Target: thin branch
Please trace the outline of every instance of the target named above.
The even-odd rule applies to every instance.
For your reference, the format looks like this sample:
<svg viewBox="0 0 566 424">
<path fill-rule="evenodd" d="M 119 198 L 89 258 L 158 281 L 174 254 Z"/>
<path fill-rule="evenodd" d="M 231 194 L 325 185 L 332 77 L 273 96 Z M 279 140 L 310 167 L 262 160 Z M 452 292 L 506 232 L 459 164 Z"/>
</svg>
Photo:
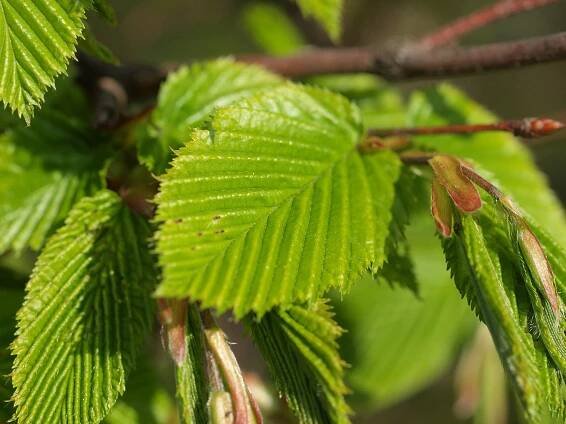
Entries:
<svg viewBox="0 0 566 424">
<path fill-rule="evenodd" d="M 260 65 L 274 72 L 290 78 L 298 78 L 321 74 L 362 72 L 376 74 L 392 81 L 460 76 L 483 73 L 494 70 L 508 69 L 562 60 L 566 60 L 566 31 L 557 34 L 518 41 L 488 44 L 471 48 L 456 48 L 429 52 L 414 46 L 407 46 L 395 52 L 377 52 L 370 48 L 338 48 L 311 50 L 290 56 L 282 57 L 275 57 L 259 55 L 245 55 L 235 57 L 240 61 Z"/>
<path fill-rule="evenodd" d="M 429 50 L 454 43 L 463 36 L 487 25 L 494 22 L 502 20 L 514 15 L 552 4 L 557 3 L 559 0 L 501 0 L 480 10 L 456 20 L 425 36 L 417 43 L 419 47 Z"/>
<path fill-rule="evenodd" d="M 526 118 L 519 120 L 510 120 L 487 124 L 462 124 L 427 127 L 402 128 L 380 129 L 370 129 L 367 134 L 374 137 L 382 137 L 420 135 L 459 134 L 468 134 L 497 131 L 509 132 L 517 136 L 525 138 L 534 138 L 546 136 L 554 133 L 565 128 L 563 123 L 547 118 Z"/>
</svg>

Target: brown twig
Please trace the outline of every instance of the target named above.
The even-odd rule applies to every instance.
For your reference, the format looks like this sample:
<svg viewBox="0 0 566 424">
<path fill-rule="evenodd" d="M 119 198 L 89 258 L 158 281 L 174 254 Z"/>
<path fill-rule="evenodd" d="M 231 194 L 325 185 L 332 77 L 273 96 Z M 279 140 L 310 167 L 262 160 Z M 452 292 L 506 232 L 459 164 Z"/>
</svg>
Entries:
<svg viewBox="0 0 566 424">
<path fill-rule="evenodd" d="M 368 131 L 369 135 L 375 137 L 407 136 L 451 134 L 470 134 L 482 132 L 497 131 L 509 132 L 517 136 L 525 138 L 535 138 L 549 135 L 564 128 L 564 124 L 555 120 L 544 118 L 525 118 L 520 120 L 510 120 L 487 124 L 462 124 L 427 127 L 402 128 L 380 129 L 372 129 Z"/>
<path fill-rule="evenodd" d="M 514 15 L 559 2 L 557 0 L 502 0 L 479 10 L 471 14 L 458 19 L 423 37 L 417 44 L 422 49 L 429 50 L 454 43 L 463 36 L 496 21 L 502 20 Z"/>
</svg>

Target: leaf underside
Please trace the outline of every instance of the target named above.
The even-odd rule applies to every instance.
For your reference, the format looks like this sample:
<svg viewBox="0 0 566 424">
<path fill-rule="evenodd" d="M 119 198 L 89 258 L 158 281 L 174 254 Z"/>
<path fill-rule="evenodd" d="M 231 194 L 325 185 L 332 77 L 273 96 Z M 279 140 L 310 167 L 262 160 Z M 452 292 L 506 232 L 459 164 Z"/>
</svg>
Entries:
<svg viewBox="0 0 566 424">
<path fill-rule="evenodd" d="M 343 424 L 351 422 L 348 417 L 350 410 L 344 399 L 347 389 L 343 382 L 344 364 L 339 355 L 337 340 L 343 331 L 333 320 L 333 314 L 325 303 L 321 302 L 310 309 L 296 305 L 285 311 L 270 311 L 258 322 L 249 321 L 252 337 L 266 360 L 279 391 L 285 398 L 301 424 L 322 424 L 329 423 Z"/>
<path fill-rule="evenodd" d="M 33 114 L 33 109 L 41 104 L 47 89 L 53 85 L 56 76 L 64 72 L 70 59 L 74 56 L 77 42 L 84 27 L 85 8 L 80 0 L 0 0 L 0 61 L 2 68 L 0 79 L 0 100 L 13 111 L 29 122 Z"/>
<path fill-rule="evenodd" d="M 276 305 L 288 305 L 296 301 L 315 301 L 328 287 L 335 286 L 345 289 L 367 269 L 377 270 L 384 261 L 384 246 L 391 217 L 395 181 L 399 173 L 399 160 L 390 151 L 362 157 L 355 147 L 362 134 L 358 111 L 341 97 L 322 90 L 289 85 L 216 111 L 212 119 L 210 131 L 197 131 L 190 142 L 180 150 L 170 169 L 161 181 L 161 190 L 156 199 L 158 206 L 157 219 L 162 225 L 157 235 L 163 281 L 158 290 L 159 296 L 180 297 L 188 296 L 222 311 L 232 307 L 239 318 L 251 310 L 261 314 Z"/>
<path fill-rule="evenodd" d="M 146 223 L 129 212 L 114 193 L 102 190 L 96 196 L 82 199 L 71 212 L 64 226 L 50 239 L 38 260 L 29 283 L 24 304 L 18 313 L 17 337 L 11 348 L 15 357 L 12 379 L 15 389 L 16 418 L 20 424 L 70 422 L 83 424 L 100 422 L 120 395 L 124 392 L 126 376 L 134 365 L 135 359 L 150 325 L 151 304 L 150 293 L 156 277 L 149 251 L 146 246 L 149 230 Z"/>
</svg>

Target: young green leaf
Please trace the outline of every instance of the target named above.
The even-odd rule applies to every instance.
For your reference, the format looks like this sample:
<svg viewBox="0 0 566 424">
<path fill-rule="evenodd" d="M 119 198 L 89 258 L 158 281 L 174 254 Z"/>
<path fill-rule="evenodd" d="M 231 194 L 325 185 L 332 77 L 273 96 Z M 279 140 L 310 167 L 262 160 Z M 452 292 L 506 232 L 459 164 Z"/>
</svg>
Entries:
<svg viewBox="0 0 566 424">
<path fill-rule="evenodd" d="M 74 56 L 77 42 L 84 27 L 85 7 L 77 0 L 0 0 L 0 61 L 2 68 L 0 83 L 0 100 L 29 123 L 33 114 L 33 109 L 42 103 L 47 88 L 53 85 L 56 76 L 64 72 L 70 59 Z"/>
<path fill-rule="evenodd" d="M 472 216 L 465 215 L 460 217 L 459 228 L 452 239 L 442 239 L 448 264 L 459 287 L 465 286 L 469 301 L 475 305 L 480 316 L 489 328 L 503 364 L 512 380 L 512 384 L 523 408 L 524 414 L 528 422 L 541 423 L 551 414 L 560 414 L 563 409 L 563 400 L 557 399 L 552 394 L 560 390 L 560 381 L 557 373 L 549 363 L 549 359 L 540 345 L 530 332 L 528 327 L 530 306 L 525 289 L 516 283 L 521 281 L 520 274 L 506 256 L 500 255 L 491 235 L 485 236 L 481 227 Z M 561 419 L 557 415 L 552 419 Z"/>
<path fill-rule="evenodd" d="M 339 355 L 337 340 L 343 330 L 334 322 L 330 308 L 322 301 L 310 308 L 294 306 L 286 310 L 277 310 L 269 312 L 259 321 L 248 321 L 252 336 L 266 360 L 278 389 L 302 424 L 349 423 L 350 410 L 343 397 L 348 391 L 343 381 L 344 375 L 344 364 Z"/>
<path fill-rule="evenodd" d="M 108 191 L 102 191 L 92 197 L 84 198 L 74 207 L 62 228 L 50 239 L 38 260 L 28 285 L 24 304 L 18 313 L 17 337 L 11 348 L 15 358 L 12 378 L 15 389 L 16 418 L 20 424 L 65 422 L 96 423 L 101 421 L 125 389 L 125 380 L 148 333 L 151 321 L 151 292 L 156 280 L 156 271 L 146 242 L 150 234 L 148 224 L 124 207 L 116 194 Z"/>
<path fill-rule="evenodd" d="M 216 111 L 212 119 L 210 131 L 195 131 L 191 141 L 179 151 L 172 167 L 162 179 L 160 192 L 157 196 L 157 221 L 162 224 L 157 236 L 163 279 L 157 294 L 168 297 L 190 297 L 222 311 L 232 307 L 239 318 L 252 310 L 261 315 L 274 306 L 315 300 L 332 285 L 344 290 L 367 269 L 378 270 L 384 261 L 384 247 L 391 216 L 395 182 L 400 169 L 398 157 L 390 152 L 361 156 L 355 148 L 363 133 L 357 109 L 340 96 L 317 89 L 294 86 L 290 84 Z"/>
<path fill-rule="evenodd" d="M 443 155 L 437 155 L 428 161 L 435 175 L 435 179 L 444 187 L 457 208 L 468 213 L 477 211 L 481 206 L 481 199 L 478 190 L 463 172 L 460 161 L 455 157 Z"/>
<path fill-rule="evenodd" d="M 280 78 L 258 67 L 236 63 L 228 59 L 199 63 L 188 67 L 183 67 L 171 74 L 160 91 L 157 107 L 152 116 L 148 134 L 140 139 L 138 146 L 140 160 L 154 172 L 159 174 L 164 171 L 171 157 L 171 149 L 180 147 L 190 138 L 191 128 L 199 127 L 207 120 L 215 108 L 224 106 L 265 89 L 281 84 Z"/>
<path fill-rule="evenodd" d="M 102 179 L 99 173 L 104 165 L 103 151 L 96 147 L 97 137 L 87 125 L 73 120 L 59 112 L 44 110 L 30 127 L 19 127 L 0 135 L 0 234 L 0 254 L 10 249 L 19 252 L 28 246 L 34 249 L 39 249 L 50 234 L 64 219 L 75 202 L 82 197 L 93 193 L 102 186 Z"/>
<path fill-rule="evenodd" d="M 333 41 L 338 41 L 341 34 L 341 19 L 343 4 L 343 0 L 296 0 L 304 16 L 313 18 L 320 22 L 330 36 Z"/>
</svg>

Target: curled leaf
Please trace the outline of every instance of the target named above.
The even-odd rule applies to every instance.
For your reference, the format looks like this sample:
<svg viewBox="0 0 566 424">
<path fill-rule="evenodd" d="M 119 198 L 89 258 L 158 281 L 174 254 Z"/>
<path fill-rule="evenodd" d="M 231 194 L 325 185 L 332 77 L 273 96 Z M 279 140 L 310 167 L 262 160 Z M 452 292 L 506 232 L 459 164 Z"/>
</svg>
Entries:
<svg viewBox="0 0 566 424">
<path fill-rule="evenodd" d="M 433 178 L 432 182 L 431 199 L 431 212 L 435 221 L 438 231 L 445 237 L 452 237 L 453 221 L 453 213 L 450 198 L 444 187 L 440 183 L 437 178 Z"/>
<path fill-rule="evenodd" d="M 480 209 L 482 204 L 480 196 L 476 187 L 464 173 L 462 169 L 462 165 L 460 161 L 454 157 L 443 155 L 436 155 L 428 161 L 438 181 L 446 190 L 457 207 L 464 212 L 469 213 L 474 212 Z"/>
<path fill-rule="evenodd" d="M 521 253 L 530 272 L 537 286 L 551 306 L 553 312 L 557 318 L 560 318 L 560 305 L 556 288 L 554 274 L 540 243 L 537 238 L 524 221 L 517 220 L 518 240 Z"/>
</svg>

